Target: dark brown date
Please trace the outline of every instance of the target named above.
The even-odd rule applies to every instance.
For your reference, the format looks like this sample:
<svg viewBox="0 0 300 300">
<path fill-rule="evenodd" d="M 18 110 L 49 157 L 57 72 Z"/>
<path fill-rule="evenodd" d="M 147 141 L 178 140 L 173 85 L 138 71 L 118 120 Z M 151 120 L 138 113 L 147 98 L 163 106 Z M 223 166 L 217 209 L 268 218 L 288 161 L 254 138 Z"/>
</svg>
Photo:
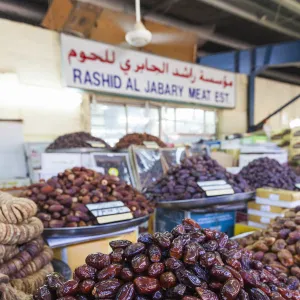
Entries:
<svg viewBox="0 0 300 300">
<path fill-rule="evenodd" d="M 86 259 L 86 264 L 99 270 L 103 269 L 103 268 L 108 266 L 111 263 L 109 255 L 100 253 L 94 253 L 89 255 L 88 255 Z"/>
<path fill-rule="evenodd" d="M 130 283 L 126 283 L 120 288 L 117 294 L 115 299 L 118 300 L 129 300 L 134 299 L 135 294 L 134 285 L 135 284 Z"/>
<path fill-rule="evenodd" d="M 93 296 L 100 299 L 107 299 L 112 298 L 117 295 L 118 290 L 121 286 L 121 282 L 117 279 L 110 279 L 108 280 L 101 281 L 97 283 L 96 283 L 94 288 L 92 292 Z"/>
<path fill-rule="evenodd" d="M 160 285 L 158 280 L 154 278 L 141 276 L 142 277 L 138 277 L 134 280 L 134 284 L 139 294 L 146 295 L 152 294 L 160 289 Z"/>
<path fill-rule="evenodd" d="M 64 281 L 62 277 L 56 273 L 47 276 L 46 283 L 34 296 L 34 300 L 53 300 L 73 298 L 77 300 L 103 299 L 110 300 L 164 300 L 171 299 L 200 300 L 300 300 L 299 282 L 300 268 L 295 265 L 289 267 L 281 265 L 280 260 L 285 264 L 289 263 L 291 256 L 296 265 L 300 260 L 300 254 L 296 254 L 299 244 L 287 244 L 285 248 L 276 252 L 263 252 L 262 257 L 253 254 L 252 250 L 239 248 L 237 243 L 227 238 L 224 234 L 211 229 L 201 229 L 192 221 L 184 220 L 182 226 L 177 226 L 171 233 L 167 232 L 141 235 L 137 243 L 133 243 L 123 240 L 111 243 L 113 250 L 109 255 L 99 253 L 95 253 L 88 256 L 85 264 L 75 269 L 73 276 L 74 280 Z M 269 248 L 275 245 L 278 232 L 266 231 L 266 239 L 263 237 L 258 240 Z M 276 221 L 292 228 L 293 224 L 286 220 Z M 263 262 L 267 258 L 272 262 L 268 265 Z M 290 271 L 292 275 L 284 273 L 283 269 Z M 260 236 L 260 232 L 254 235 Z M 33 256 L 37 255 L 35 250 Z"/>
</svg>

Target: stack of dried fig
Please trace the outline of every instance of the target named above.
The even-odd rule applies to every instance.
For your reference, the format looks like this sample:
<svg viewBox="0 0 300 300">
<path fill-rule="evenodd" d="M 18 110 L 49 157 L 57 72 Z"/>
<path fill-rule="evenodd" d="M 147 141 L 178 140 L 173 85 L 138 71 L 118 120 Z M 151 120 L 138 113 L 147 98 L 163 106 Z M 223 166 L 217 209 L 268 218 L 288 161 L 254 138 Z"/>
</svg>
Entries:
<svg viewBox="0 0 300 300">
<path fill-rule="evenodd" d="M 93 136 L 89 133 L 85 132 L 76 132 L 74 133 L 66 134 L 58 137 L 57 139 L 47 147 L 47 150 L 63 149 L 74 148 L 93 148 L 93 144 L 99 143 L 100 147 L 105 149 L 110 150 L 111 148 L 105 141 L 99 138 Z"/>
<path fill-rule="evenodd" d="M 86 264 L 76 268 L 72 280 L 64 281 L 60 275 L 55 273 L 47 276 L 46 284 L 38 290 L 34 296 L 34 300 L 51 299 L 69 300 L 116 299 L 136 300 L 157 299 L 209 300 L 269 300 L 300 299 L 299 280 L 294 277 L 288 277 L 272 268 L 252 258 L 252 253 L 247 250 L 240 250 L 237 242 L 229 240 L 227 234 L 208 229 L 201 229 L 197 223 L 190 219 L 185 219 L 170 232 L 158 232 L 154 234 L 145 233 L 140 236 L 136 244 L 126 240 L 120 240 L 109 242 L 113 250 L 110 254 L 94 253 L 86 256 Z"/>
<path fill-rule="evenodd" d="M 116 149 L 126 149 L 130 147 L 128 146 L 135 145 L 145 146 L 144 142 L 155 142 L 159 147 L 164 148 L 168 146 L 161 140 L 157 137 L 146 133 L 130 133 L 132 134 L 128 134 L 122 137 L 115 146 Z"/>
<path fill-rule="evenodd" d="M 295 183 L 300 182 L 300 179 L 295 173 L 289 166 L 281 165 L 277 160 L 264 157 L 255 160 L 251 162 L 241 170 L 239 174 L 243 177 L 252 188 L 255 189 L 262 187 L 270 187 L 283 189 L 290 190 L 297 190 Z"/>
<path fill-rule="evenodd" d="M 0 192 L 0 293 L 2 293 L 3 299 L 23 299 L 21 298 L 14 298 L 9 295 L 14 294 L 23 294 L 19 291 L 29 294 L 32 294 L 34 290 L 43 285 L 46 274 L 53 271 L 52 265 L 50 263 L 53 257 L 53 251 L 46 245 L 41 237 L 43 230 L 43 224 L 35 215 L 37 211 L 37 206 L 33 201 L 23 198 L 15 198 L 9 194 Z M 28 296 L 22 295 L 26 298 Z"/>
<path fill-rule="evenodd" d="M 30 198 L 38 205 L 38 212 L 37 216 L 43 221 L 45 227 L 55 228 L 66 227 L 91 226 L 97 224 L 96 220 L 86 207 L 86 204 L 113 201 L 122 201 L 129 207 L 136 218 L 148 215 L 154 211 L 154 205 L 147 200 L 141 193 L 125 182 L 114 176 L 100 174 L 92 170 L 81 167 L 74 167 L 73 169 L 69 169 L 46 181 L 31 185 L 28 189 L 23 192 L 23 196 Z"/>
<path fill-rule="evenodd" d="M 202 156 L 194 156 L 186 158 L 181 162 L 181 164 L 170 168 L 166 174 L 152 185 L 145 190 L 147 197 L 151 200 L 160 201 L 194 199 L 205 197 L 205 192 L 199 187 L 198 182 L 201 181 L 223 180 L 230 184 L 236 193 L 246 192 L 250 191 L 249 186 L 241 176 L 234 175 L 226 171 L 226 169 L 218 164 L 218 162 L 212 159 L 207 155 Z"/>
<path fill-rule="evenodd" d="M 265 230 L 256 232 L 250 236 L 239 240 L 239 243 L 244 247 L 255 252 L 254 258 L 264 263 L 285 274 L 295 276 L 300 280 L 300 206 L 298 207 L 287 211 L 285 217 L 281 218 L 281 217 L 276 218 L 274 222 Z"/>
</svg>

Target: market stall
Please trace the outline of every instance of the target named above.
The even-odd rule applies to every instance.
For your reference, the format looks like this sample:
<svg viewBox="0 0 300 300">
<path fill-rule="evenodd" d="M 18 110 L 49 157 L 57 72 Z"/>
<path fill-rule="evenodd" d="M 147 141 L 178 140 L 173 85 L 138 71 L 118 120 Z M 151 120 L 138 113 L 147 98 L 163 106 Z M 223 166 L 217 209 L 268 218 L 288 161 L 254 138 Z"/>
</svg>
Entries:
<svg viewBox="0 0 300 300">
<path fill-rule="evenodd" d="M 68 1 L 63 8 L 60 0 L 53 0 L 49 11 L 60 11 L 61 20 L 49 12 L 43 26 L 54 28 L 65 19 L 59 33 L 42 29 L 26 29 L 0 21 L 5 31 L 14 37 L 14 43 L 8 40 L 2 48 L 4 60 L 10 58 L 0 78 L 0 300 L 92 300 L 96 299 L 149 300 L 177 299 L 190 300 L 300 300 L 300 178 L 294 170 L 300 160 L 300 130 L 296 108 L 280 130 L 273 130 L 266 118 L 256 126 L 246 126 L 246 110 L 253 107 L 246 95 L 253 81 L 237 74 L 240 67 L 227 71 L 247 53 L 254 64 L 261 51 L 237 53 L 233 64 L 222 57 L 222 70 L 195 63 L 196 41 L 189 46 L 189 53 L 182 53 L 181 42 L 169 47 L 172 51 L 165 52 L 152 45 L 151 50 L 140 45 L 139 49 L 124 47 L 118 39 L 124 40 L 124 35 L 116 35 L 115 24 L 123 22 L 124 15 L 110 12 L 91 3 Z M 154 37 L 161 27 L 144 28 L 136 0 L 138 34 L 148 32 Z M 259 94 L 262 100 L 267 99 L 264 111 L 275 96 L 276 84 Z M 213 36 L 213 32 L 194 27 L 193 41 Z M 133 38 L 137 32 L 133 29 L 125 37 L 128 44 L 144 42 Z M 168 1 L 160 4 L 166 13 L 177 3 Z M 118 43 L 105 43 L 97 34 L 115 39 Z M 26 40 L 21 43 L 15 35 L 19 30 Z M 144 6 L 143 19 L 152 14 Z M 249 125 L 254 121 L 253 111 L 249 111 Z M 204 62 L 215 64 L 215 60 L 205 56 Z M 169 26 L 164 26 L 168 37 L 172 36 Z M 33 49 L 30 40 L 40 40 Z M 292 95 L 293 87 L 284 89 Z M 272 50 L 264 60 L 273 56 Z M 280 120 L 288 118 L 282 113 Z"/>
</svg>

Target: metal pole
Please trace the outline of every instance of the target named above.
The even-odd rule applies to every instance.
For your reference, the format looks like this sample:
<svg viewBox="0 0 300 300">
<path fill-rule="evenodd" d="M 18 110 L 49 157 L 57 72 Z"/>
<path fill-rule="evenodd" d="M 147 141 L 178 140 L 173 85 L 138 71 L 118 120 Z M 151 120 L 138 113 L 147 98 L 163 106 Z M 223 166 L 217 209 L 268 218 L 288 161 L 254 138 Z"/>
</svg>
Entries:
<svg viewBox="0 0 300 300">
<path fill-rule="evenodd" d="M 266 19 L 263 19 L 251 13 L 233 5 L 227 2 L 219 0 L 196 0 L 198 1 L 217 8 L 227 12 L 235 15 L 252 22 L 271 29 L 275 31 L 279 32 L 291 37 L 298 39 L 300 39 L 300 35 L 299 33 L 288 28 L 282 26 Z"/>
</svg>

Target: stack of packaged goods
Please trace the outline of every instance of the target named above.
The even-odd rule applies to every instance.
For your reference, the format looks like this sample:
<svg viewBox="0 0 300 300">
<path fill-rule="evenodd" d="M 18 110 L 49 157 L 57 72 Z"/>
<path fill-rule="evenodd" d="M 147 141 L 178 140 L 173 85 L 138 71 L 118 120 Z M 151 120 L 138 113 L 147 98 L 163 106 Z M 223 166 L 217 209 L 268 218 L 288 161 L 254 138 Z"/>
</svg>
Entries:
<svg viewBox="0 0 300 300">
<path fill-rule="evenodd" d="M 293 165 L 299 165 L 300 163 L 300 127 L 296 127 L 298 128 L 293 128 L 291 132 L 290 147 L 290 160 Z"/>
<path fill-rule="evenodd" d="M 293 276 L 288 280 L 299 282 L 300 276 L 300 206 L 296 207 L 296 208 L 286 211 L 283 217 L 277 217 L 273 223 L 265 230 L 256 232 L 251 235 L 239 240 L 240 245 L 254 252 L 253 258 L 265 264 L 267 264 L 279 272 L 284 274 L 287 276 Z"/>
<path fill-rule="evenodd" d="M 290 146 L 290 140 L 291 130 L 288 128 L 287 128 L 280 131 L 276 132 L 273 133 L 271 137 L 271 141 L 275 143 L 280 147 L 282 148 L 286 148 Z"/>
<path fill-rule="evenodd" d="M 44 228 L 42 223 L 35 215 L 37 211 L 37 206 L 33 201 L 23 198 L 18 198 L 14 197 L 9 194 L 0 192 L 0 293 L 4 299 L 27 299 L 25 294 L 31 294 L 44 283 L 45 276 L 53 270 L 51 263 L 53 256 L 53 252 L 44 242 L 41 236 Z M 13 298 L 11 295 L 15 295 Z"/>
<path fill-rule="evenodd" d="M 253 227 L 265 229 L 275 218 L 284 216 L 286 210 L 290 208 L 294 208 L 300 205 L 300 192 L 296 191 L 292 191 L 272 188 L 260 188 L 256 190 L 256 200 L 248 203 L 248 225 Z"/>
</svg>

